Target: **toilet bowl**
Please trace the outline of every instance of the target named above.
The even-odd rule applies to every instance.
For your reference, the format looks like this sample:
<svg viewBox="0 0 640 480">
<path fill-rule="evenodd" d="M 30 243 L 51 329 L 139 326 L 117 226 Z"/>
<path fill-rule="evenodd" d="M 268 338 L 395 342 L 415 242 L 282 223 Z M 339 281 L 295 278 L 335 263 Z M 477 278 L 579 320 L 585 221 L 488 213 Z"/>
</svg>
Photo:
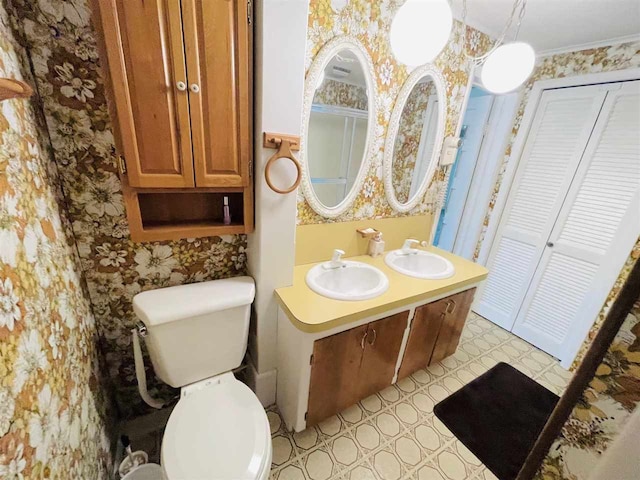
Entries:
<svg viewBox="0 0 640 480">
<path fill-rule="evenodd" d="M 181 389 L 181 396 L 169 418 L 162 441 L 161 452 L 161 466 L 167 480 L 266 480 L 269 476 L 272 456 L 270 430 L 266 413 L 257 397 L 248 387 L 236 379 L 231 371 L 240 365 L 246 352 L 251 305 L 255 296 L 254 281 L 249 277 L 232 278 L 159 289 L 140 293 L 133 298 L 134 311 L 146 327 L 145 341 L 157 376 L 167 384 Z"/>
<path fill-rule="evenodd" d="M 161 447 L 161 463 L 167 480 L 199 479 L 234 480 L 260 480 L 268 478 L 272 459 L 270 429 L 264 409 L 253 392 L 229 372 L 218 377 L 201 382 L 184 390 L 167 423 Z"/>
</svg>

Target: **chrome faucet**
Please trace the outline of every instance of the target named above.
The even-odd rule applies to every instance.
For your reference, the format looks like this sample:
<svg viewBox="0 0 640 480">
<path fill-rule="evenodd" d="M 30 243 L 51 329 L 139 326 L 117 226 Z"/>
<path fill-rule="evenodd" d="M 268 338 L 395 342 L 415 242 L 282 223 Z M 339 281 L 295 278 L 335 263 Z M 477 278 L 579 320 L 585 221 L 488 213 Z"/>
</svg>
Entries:
<svg viewBox="0 0 640 480">
<path fill-rule="evenodd" d="M 332 259 L 328 262 L 322 266 L 326 269 L 336 269 L 346 267 L 346 263 L 340 258 L 346 253 L 340 249 L 334 249 Z"/>
<path fill-rule="evenodd" d="M 406 239 L 401 249 L 402 255 L 414 255 L 418 253 L 418 249 L 414 248 L 413 249 L 413 245 L 419 245 L 425 247 L 428 245 L 426 241 L 421 242 L 415 239 Z"/>
</svg>

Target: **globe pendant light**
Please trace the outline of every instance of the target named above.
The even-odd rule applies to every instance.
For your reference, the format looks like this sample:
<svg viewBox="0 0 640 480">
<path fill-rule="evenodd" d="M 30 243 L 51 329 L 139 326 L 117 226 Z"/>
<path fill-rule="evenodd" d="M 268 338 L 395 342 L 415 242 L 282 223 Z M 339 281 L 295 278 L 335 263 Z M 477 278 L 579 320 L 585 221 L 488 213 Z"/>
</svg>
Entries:
<svg viewBox="0 0 640 480">
<path fill-rule="evenodd" d="M 509 92 L 517 88 L 525 82 L 529 77 L 533 70 L 535 62 L 535 53 L 533 49 L 529 44 L 522 42 L 511 42 L 500 46 L 491 53 L 486 59 L 482 67 L 481 78 L 483 86 L 489 91 L 496 94 L 500 94 Z"/>
<path fill-rule="evenodd" d="M 509 92 L 518 88 L 528 79 L 532 72 L 535 64 L 535 51 L 528 43 L 516 41 L 518 36 L 521 24 L 524 17 L 527 0 L 514 0 L 511 12 L 501 34 L 495 41 L 493 46 L 485 53 L 479 56 L 472 56 L 467 49 L 466 29 L 463 35 L 464 54 L 477 65 L 482 65 L 482 70 L 480 75 L 484 88 L 494 94 L 500 94 Z M 508 43 L 503 43 L 515 19 L 516 21 L 514 40 Z M 462 23 L 466 27 L 467 0 L 462 0 Z"/>
<path fill-rule="evenodd" d="M 453 21 L 451 9 L 447 0 L 407 0 L 397 12 L 392 22 L 390 33 L 390 43 L 392 51 L 397 61 L 409 66 L 417 66 L 433 61 L 437 55 L 441 52 L 447 43 L 451 32 Z"/>
</svg>

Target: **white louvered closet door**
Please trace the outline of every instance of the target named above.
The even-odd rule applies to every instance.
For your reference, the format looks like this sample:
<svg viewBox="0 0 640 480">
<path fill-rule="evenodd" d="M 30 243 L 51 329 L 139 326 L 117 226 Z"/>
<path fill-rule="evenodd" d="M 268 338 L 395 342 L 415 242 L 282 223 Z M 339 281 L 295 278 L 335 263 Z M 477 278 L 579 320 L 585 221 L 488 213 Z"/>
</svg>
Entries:
<svg viewBox="0 0 640 480">
<path fill-rule="evenodd" d="M 568 89 L 550 90 L 543 93 L 524 148 L 519 165 L 487 263 L 490 272 L 487 280 L 478 293 L 479 301 L 473 306 L 476 312 L 507 330 L 511 330 L 560 209 L 584 151 L 601 108 L 606 94 L 598 85 Z"/>
<path fill-rule="evenodd" d="M 640 81 L 601 85 L 608 93 L 583 157 L 565 200 L 515 323 L 513 332 L 524 339 L 562 360 L 564 366 L 569 366 L 593 323 L 640 233 Z"/>
</svg>

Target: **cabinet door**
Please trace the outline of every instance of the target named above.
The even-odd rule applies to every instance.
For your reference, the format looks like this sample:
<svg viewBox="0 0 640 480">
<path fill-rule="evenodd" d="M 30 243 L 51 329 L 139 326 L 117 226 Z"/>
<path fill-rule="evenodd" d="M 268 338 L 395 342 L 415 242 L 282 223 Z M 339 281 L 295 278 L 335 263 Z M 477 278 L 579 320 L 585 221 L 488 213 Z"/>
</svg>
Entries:
<svg viewBox="0 0 640 480">
<path fill-rule="evenodd" d="M 398 375 L 398 379 L 404 378 L 410 375 L 416 371 L 426 367 L 430 362 L 433 352 L 443 321 L 446 308 L 446 300 L 440 300 L 416 308 L 401 366 Z"/>
<path fill-rule="evenodd" d="M 250 121 L 250 83 L 249 79 L 251 38 L 248 23 L 247 0 L 210 0 L 206 1 L 182 0 L 187 58 L 191 123 L 196 183 L 197 187 L 240 187 L 249 185 L 249 164 L 251 152 Z"/>
<path fill-rule="evenodd" d="M 355 328 L 314 342 L 314 347 L 312 363 L 307 418 L 307 426 L 313 425 L 334 414 L 339 412 L 360 400 L 359 383 L 358 381 L 368 326 L 363 325 Z"/>
<path fill-rule="evenodd" d="M 177 82 L 187 82 L 180 0 L 103 0 L 97 3 L 101 18 L 117 117 L 120 145 L 126 161 L 129 184 L 134 187 L 194 187 L 194 180 L 188 97 L 187 91 L 177 88 Z"/>
<path fill-rule="evenodd" d="M 365 348 L 359 378 L 360 385 L 359 390 L 360 399 L 368 396 L 383 389 L 391 384 L 394 376 L 404 332 L 407 327 L 408 311 L 373 322 L 369 324 L 365 341 Z"/>
<path fill-rule="evenodd" d="M 444 302 L 445 313 L 436 342 L 431 359 L 430 364 L 437 362 L 451 355 L 456 351 L 464 325 L 472 303 L 475 292 L 475 288 L 451 296 L 441 300 L 438 303 Z"/>
</svg>

